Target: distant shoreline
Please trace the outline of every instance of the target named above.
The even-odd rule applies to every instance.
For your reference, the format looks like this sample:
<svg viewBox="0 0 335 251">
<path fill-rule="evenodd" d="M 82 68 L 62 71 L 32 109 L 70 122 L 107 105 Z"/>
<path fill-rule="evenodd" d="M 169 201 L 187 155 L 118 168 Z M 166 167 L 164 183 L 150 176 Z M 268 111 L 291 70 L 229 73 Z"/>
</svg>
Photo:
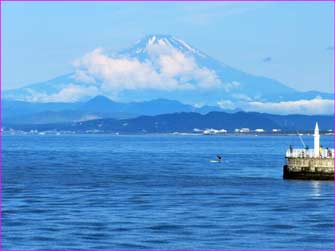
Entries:
<svg viewBox="0 0 335 251">
<path fill-rule="evenodd" d="M 5 131 L 0 135 L 5 136 L 24 136 L 28 135 L 43 136 L 50 136 L 73 135 L 98 135 L 121 136 L 193 136 L 214 137 L 237 136 L 252 136 L 256 137 L 261 136 L 298 136 L 298 134 L 292 132 L 270 133 L 253 133 L 255 132 L 249 133 L 235 133 L 215 134 L 207 135 L 200 133 L 188 133 L 184 132 L 178 133 L 174 132 L 174 133 L 126 133 L 102 132 L 43 132 L 45 131 L 37 132 L 13 132 Z M 325 133 L 320 133 L 321 136 L 335 136 L 335 133 L 323 132 Z M 304 133 L 300 133 L 300 136 L 313 136 L 313 133 L 308 133 L 302 132 Z"/>
</svg>

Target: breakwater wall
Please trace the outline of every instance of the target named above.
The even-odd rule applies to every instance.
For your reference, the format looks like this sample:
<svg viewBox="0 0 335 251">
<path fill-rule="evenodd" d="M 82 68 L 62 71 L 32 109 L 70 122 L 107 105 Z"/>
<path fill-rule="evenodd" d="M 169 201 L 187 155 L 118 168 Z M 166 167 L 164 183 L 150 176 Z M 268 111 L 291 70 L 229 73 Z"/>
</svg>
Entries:
<svg viewBox="0 0 335 251">
<path fill-rule="evenodd" d="M 308 158 L 286 157 L 286 163 L 283 169 L 283 179 L 296 179 L 317 180 L 334 180 L 334 158 Z"/>
</svg>

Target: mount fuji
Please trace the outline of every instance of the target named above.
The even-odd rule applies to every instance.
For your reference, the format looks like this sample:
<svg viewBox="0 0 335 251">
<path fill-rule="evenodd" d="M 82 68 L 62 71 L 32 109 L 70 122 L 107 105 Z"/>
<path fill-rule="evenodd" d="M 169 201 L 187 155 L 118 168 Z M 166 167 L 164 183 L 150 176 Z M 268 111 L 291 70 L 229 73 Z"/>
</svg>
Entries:
<svg viewBox="0 0 335 251">
<path fill-rule="evenodd" d="M 333 100 L 333 94 L 315 91 L 301 92 L 273 79 L 265 77 L 252 75 L 231 67 L 209 56 L 180 39 L 169 35 L 150 35 L 138 41 L 131 47 L 117 53 L 104 50 L 98 48 L 75 61 L 73 72 L 47 81 L 28 85 L 22 88 L 4 91 L 3 98 L 7 100 L 15 100 L 33 102 L 84 102 L 98 95 L 103 95 L 119 102 L 137 102 L 158 99 L 169 99 L 199 107 L 207 105 L 212 106 L 219 106 L 224 109 L 247 109 L 268 103 L 275 104 L 282 104 L 286 102 L 297 105 L 302 100 L 306 102 L 311 100 L 328 101 Z"/>
</svg>

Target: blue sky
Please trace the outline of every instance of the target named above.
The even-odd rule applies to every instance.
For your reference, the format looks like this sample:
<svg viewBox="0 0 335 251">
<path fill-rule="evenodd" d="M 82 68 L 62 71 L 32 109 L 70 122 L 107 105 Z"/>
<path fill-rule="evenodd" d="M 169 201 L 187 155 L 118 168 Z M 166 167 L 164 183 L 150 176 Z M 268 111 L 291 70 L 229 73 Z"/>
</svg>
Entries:
<svg viewBox="0 0 335 251">
<path fill-rule="evenodd" d="M 299 90 L 315 90 L 333 92 L 333 59 L 334 49 L 333 2 L 311 3 L 205 3 L 58 3 L 26 3 L 4 2 L 2 32 L 3 44 L 3 89 L 10 89 L 49 79 L 72 71 L 74 61 L 93 49 L 100 47 L 117 51 L 130 46 L 137 40 L 148 34 L 171 34 L 181 38 L 197 48 L 229 65 L 250 73 L 271 77 Z"/>
</svg>

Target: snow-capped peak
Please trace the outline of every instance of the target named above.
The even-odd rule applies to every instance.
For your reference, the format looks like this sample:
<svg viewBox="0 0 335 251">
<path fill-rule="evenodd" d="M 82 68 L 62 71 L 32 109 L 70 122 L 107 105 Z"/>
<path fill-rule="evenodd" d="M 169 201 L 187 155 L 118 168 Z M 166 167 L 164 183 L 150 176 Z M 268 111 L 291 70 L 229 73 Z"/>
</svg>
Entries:
<svg viewBox="0 0 335 251">
<path fill-rule="evenodd" d="M 207 57 L 205 54 L 198 50 L 193 47 L 181 39 L 173 36 L 171 35 L 165 35 L 153 34 L 155 35 L 150 35 L 145 37 L 142 39 L 137 41 L 135 45 L 133 47 L 123 51 L 122 54 L 127 54 L 131 56 L 138 56 L 141 54 L 147 54 L 150 49 L 159 47 L 161 48 L 170 49 L 174 49 L 186 54 L 193 54 L 193 56 L 199 56 L 203 58 Z"/>
<path fill-rule="evenodd" d="M 174 40 L 178 41 L 180 43 L 186 48 L 194 53 L 197 53 L 197 51 L 192 47 L 184 41 L 177 38 L 174 38 Z"/>
<path fill-rule="evenodd" d="M 149 45 L 154 44 L 155 40 L 156 40 L 156 36 L 152 36 L 148 41 L 147 45 L 148 44 Z"/>
</svg>

